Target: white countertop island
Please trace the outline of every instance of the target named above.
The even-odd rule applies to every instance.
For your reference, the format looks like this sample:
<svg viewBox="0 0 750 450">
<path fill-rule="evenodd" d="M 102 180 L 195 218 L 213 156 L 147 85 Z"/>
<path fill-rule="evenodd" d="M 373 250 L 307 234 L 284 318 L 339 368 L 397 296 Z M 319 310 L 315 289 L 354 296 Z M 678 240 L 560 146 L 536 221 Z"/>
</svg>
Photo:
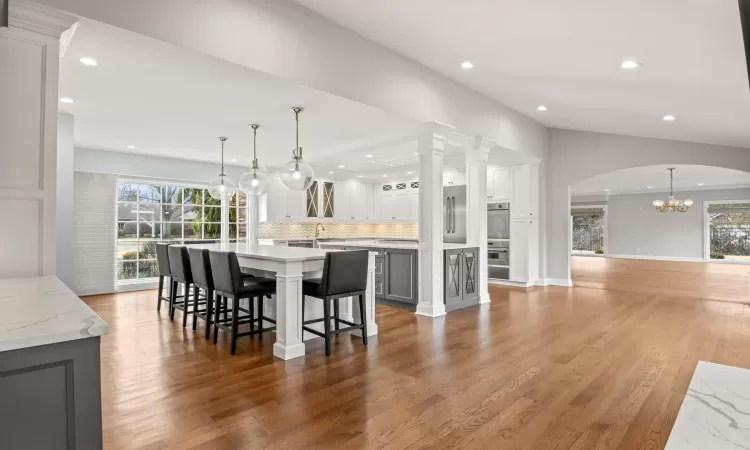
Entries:
<svg viewBox="0 0 750 450">
<path fill-rule="evenodd" d="M 38 277 L 0 279 L 0 344 L 0 352 L 56 343 L 105 335 L 108 331 L 108 325 L 55 276 L 42 276 Z"/>
<path fill-rule="evenodd" d="M 665 450 L 694 450 L 698 449 L 723 450 L 750 449 L 750 370 L 707 362 L 699 360 L 666 445 Z"/>
</svg>

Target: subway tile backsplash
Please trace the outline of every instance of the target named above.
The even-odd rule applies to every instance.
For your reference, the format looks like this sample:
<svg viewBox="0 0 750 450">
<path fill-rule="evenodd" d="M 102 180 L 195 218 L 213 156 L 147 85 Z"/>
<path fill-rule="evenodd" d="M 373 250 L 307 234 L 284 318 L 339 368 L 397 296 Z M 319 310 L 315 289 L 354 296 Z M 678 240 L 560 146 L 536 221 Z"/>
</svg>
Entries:
<svg viewBox="0 0 750 450">
<path fill-rule="evenodd" d="M 381 223 L 365 222 L 322 222 L 325 230 L 320 233 L 320 238 L 351 238 L 368 237 L 401 238 L 418 239 L 418 222 L 385 222 Z M 286 239 L 314 237 L 316 224 L 312 222 L 261 222 L 259 228 L 259 239 Z"/>
</svg>

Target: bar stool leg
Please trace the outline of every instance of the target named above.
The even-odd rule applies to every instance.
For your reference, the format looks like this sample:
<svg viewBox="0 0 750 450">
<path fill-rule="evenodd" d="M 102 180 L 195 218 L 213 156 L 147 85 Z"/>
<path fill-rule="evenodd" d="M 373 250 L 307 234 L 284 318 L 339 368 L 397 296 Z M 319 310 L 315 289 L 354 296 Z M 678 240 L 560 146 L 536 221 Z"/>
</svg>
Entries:
<svg viewBox="0 0 750 450">
<path fill-rule="evenodd" d="M 340 321 L 339 309 L 340 305 L 339 304 L 339 299 L 335 299 L 333 300 L 334 312 L 334 318 L 335 330 L 339 330 L 340 328 L 340 324 L 339 319 Z"/>
<path fill-rule="evenodd" d="M 331 352 L 331 336 L 330 332 L 331 330 L 331 326 L 330 319 L 331 321 L 330 306 L 330 299 L 325 297 L 324 302 L 324 322 L 325 346 L 326 356 L 330 356 Z"/>
<path fill-rule="evenodd" d="M 236 346 L 238 327 L 238 317 L 239 309 L 238 311 L 239 303 L 239 299 L 235 298 L 232 298 L 232 310 L 231 341 L 231 354 L 234 355 L 236 351 Z"/>
<path fill-rule="evenodd" d="M 157 301 L 157 312 L 159 312 L 161 307 L 162 300 L 162 294 L 164 282 L 164 276 L 160 275 L 159 278 L 158 284 Z"/>
<path fill-rule="evenodd" d="M 214 330 L 213 339 L 213 343 L 216 344 L 218 339 L 218 334 L 219 328 L 217 325 L 220 321 L 220 316 L 222 301 L 223 296 L 217 294 L 217 302 L 215 312 Z"/>
<path fill-rule="evenodd" d="M 191 289 L 189 284 L 185 283 L 184 286 L 183 317 L 183 328 L 187 327 L 187 319 L 189 312 L 190 297 L 190 293 Z"/>
<path fill-rule="evenodd" d="M 264 296 L 263 296 L 258 297 L 259 326 L 260 333 L 259 338 L 262 339 L 263 335 L 263 325 L 264 307 Z"/>
<path fill-rule="evenodd" d="M 211 326 L 213 318 L 214 303 L 213 290 L 209 289 L 206 292 L 206 320 L 205 339 L 207 340 L 210 338 Z"/>
<path fill-rule="evenodd" d="M 192 328 L 194 332 L 197 328 L 198 302 L 200 290 L 197 285 L 193 285 L 193 315 Z"/>
<path fill-rule="evenodd" d="M 255 331 L 255 297 L 252 297 L 248 299 L 248 306 L 250 322 L 250 329 L 251 333 Z"/>
<path fill-rule="evenodd" d="M 170 279 L 170 308 L 169 315 L 170 321 L 173 321 L 174 317 L 176 298 L 176 290 L 177 290 L 176 286 L 177 282 Z"/>
<path fill-rule="evenodd" d="M 360 294 L 359 296 L 359 307 L 361 316 L 362 328 L 362 333 L 363 343 L 366 347 L 368 345 L 367 326 L 367 317 L 366 310 L 365 299 L 364 295 Z"/>
</svg>

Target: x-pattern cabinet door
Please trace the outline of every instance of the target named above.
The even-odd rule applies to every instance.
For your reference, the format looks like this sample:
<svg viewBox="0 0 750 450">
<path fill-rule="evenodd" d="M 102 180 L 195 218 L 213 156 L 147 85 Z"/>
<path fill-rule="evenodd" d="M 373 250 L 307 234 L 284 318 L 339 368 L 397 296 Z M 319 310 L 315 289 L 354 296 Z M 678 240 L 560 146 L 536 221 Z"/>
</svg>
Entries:
<svg viewBox="0 0 750 450">
<path fill-rule="evenodd" d="M 462 292 L 464 300 L 478 295 L 477 285 L 478 279 L 477 280 L 479 262 L 477 249 L 473 248 L 467 248 L 462 250 L 462 256 L 461 260 L 462 266 Z"/>
<path fill-rule="evenodd" d="M 445 286 L 444 290 L 445 302 L 446 304 L 460 301 L 462 300 L 462 274 L 463 270 L 462 255 L 462 249 L 454 249 L 450 250 L 445 250 L 445 269 L 444 278 Z"/>
</svg>

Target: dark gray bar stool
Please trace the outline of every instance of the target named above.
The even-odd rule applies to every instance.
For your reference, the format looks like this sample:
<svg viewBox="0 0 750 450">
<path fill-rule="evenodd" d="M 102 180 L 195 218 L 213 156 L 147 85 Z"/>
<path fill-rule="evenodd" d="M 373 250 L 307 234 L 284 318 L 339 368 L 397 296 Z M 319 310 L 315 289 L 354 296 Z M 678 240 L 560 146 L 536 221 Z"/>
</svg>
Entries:
<svg viewBox="0 0 750 450">
<path fill-rule="evenodd" d="M 214 331 L 214 343 L 217 342 L 219 328 L 231 333 L 231 354 L 235 354 L 237 337 L 252 335 L 274 330 L 276 327 L 263 328 L 263 322 L 277 323 L 274 320 L 263 316 L 263 297 L 275 293 L 276 288 L 274 279 L 258 277 L 245 277 L 241 271 L 236 252 L 209 251 L 210 264 L 216 293 L 218 298 L 215 310 Z M 218 303 L 223 301 L 225 309 L 227 298 L 232 300 L 231 318 L 220 320 L 219 313 L 222 306 Z M 249 309 L 239 308 L 239 301 L 245 298 L 249 299 Z M 238 327 L 244 324 L 250 324 L 250 332 L 239 333 Z M 255 300 L 259 301 L 258 307 L 259 317 L 255 319 L 254 306 Z M 240 311 L 248 315 L 240 318 Z M 258 330 L 255 329 L 255 322 L 259 323 Z"/>
<path fill-rule="evenodd" d="M 209 340 L 214 309 L 215 299 L 214 286 L 209 256 L 209 252 L 207 249 L 189 248 L 188 251 L 193 279 L 194 290 L 193 299 L 193 330 L 196 329 L 197 318 L 201 318 L 206 323 L 205 335 L 205 339 Z M 199 310 L 198 305 L 199 294 L 201 289 L 205 292 L 206 305 L 204 310 Z"/>
<path fill-rule="evenodd" d="M 156 246 L 156 255 L 159 274 L 158 281 L 157 304 L 157 311 L 160 311 L 162 301 L 169 303 L 171 298 L 163 296 L 163 291 L 165 278 L 169 277 L 171 282 L 171 276 L 168 253 L 167 249 L 169 244 L 159 243 Z M 168 296 L 169 294 L 169 288 L 168 290 Z"/>
<path fill-rule="evenodd" d="M 188 250 L 186 247 L 178 245 L 169 245 L 168 251 L 170 270 L 172 277 L 170 303 L 171 307 L 170 312 L 170 320 L 173 320 L 175 308 L 183 311 L 183 327 L 187 327 L 187 317 L 190 312 L 190 294 L 193 283 L 193 277 Z M 178 283 L 184 284 L 184 297 L 182 302 L 177 302 L 176 292 L 177 292 Z M 206 298 L 198 298 L 194 303 L 194 307 L 206 304 Z M 205 311 L 198 311 L 194 308 L 192 313 Z"/>
<path fill-rule="evenodd" d="M 368 346 L 367 337 L 365 299 L 365 294 L 367 283 L 368 251 L 364 250 L 353 251 L 331 252 L 326 254 L 323 271 L 322 278 L 316 279 L 303 280 L 303 290 L 302 313 L 303 330 L 324 338 L 326 355 L 329 356 L 331 352 L 331 335 L 358 329 L 362 329 L 363 345 Z M 362 324 L 357 324 L 340 319 L 338 299 L 345 297 L 358 297 Z M 324 303 L 324 317 L 320 319 L 305 320 L 305 296 L 322 299 Z M 305 326 L 313 323 L 324 322 L 324 333 Z M 331 310 L 330 306 L 332 299 L 334 303 L 334 314 L 335 330 L 331 331 Z M 349 325 L 345 328 L 340 328 L 340 324 Z"/>
</svg>

